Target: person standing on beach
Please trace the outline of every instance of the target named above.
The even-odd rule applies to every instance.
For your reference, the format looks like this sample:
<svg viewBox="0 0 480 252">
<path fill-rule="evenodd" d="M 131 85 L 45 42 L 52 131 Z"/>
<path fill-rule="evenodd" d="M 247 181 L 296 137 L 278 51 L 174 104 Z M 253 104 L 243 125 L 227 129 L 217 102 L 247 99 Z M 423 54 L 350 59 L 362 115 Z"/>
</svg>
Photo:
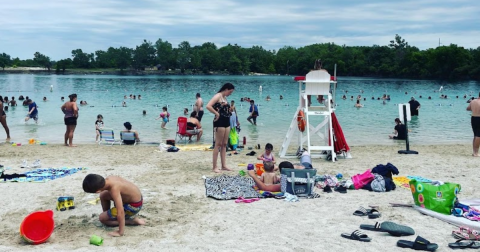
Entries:
<svg viewBox="0 0 480 252">
<path fill-rule="evenodd" d="M 204 105 L 203 102 L 202 98 L 200 97 L 200 93 L 197 93 L 196 96 L 196 100 L 193 111 L 196 111 L 197 113 L 197 118 L 201 123 L 202 118 L 204 114 L 203 105 Z"/>
<path fill-rule="evenodd" d="M 6 114 L 4 110 L 3 102 L 3 98 L 4 97 L 0 96 L 0 122 L 4 128 L 7 136 L 6 141 L 7 142 L 11 141 L 10 140 L 10 135 L 9 128 L 7 124 L 6 118 Z"/>
<path fill-rule="evenodd" d="M 66 126 L 66 131 L 64 137 L 65 142 L 65 146 L 73 147 L 77 147 L 73 144 L 73 138 L 75 129 L 77 124 L 78 112 L 78 107 L 76 103 L 77 99 L 77 95 L 76 94 L 72 94 L 68 96 L 70 100 L 62 105 L 61 109 L 65 116 L 64 117 L 64 122 Z"/>
<path fill-rule="evenodd" d="M 215 115 L 213 122 L 213 124 L 215 135 L 215 146 L 213 150 L 213 172 L 218 173 L 222 171 L 220 170 L 233 171 L 226 166 L 226 151 L 230 130 L 230 117 L 231 115 L 230 106 L 227 100 L 227 97 L 232 94 L 235 89 L 233 84 L 229 83 L 225 83 L 218 92 L 212 98 L 208 103 L 206 107 L 209 111 Z M 222 168 L 220 169 L 217 168 L 217 161 L 219 152 L 220 152 L 221 162 Z"/>
<path fill-rule="evenodd" d="M 477 157 L 479 157 L 480 137 L 480 92 L 479 94 L 479 98 L 472 100 L 467 107 L 466 111 L 471 111 L 471 126 L 474 134 L 473 143 L 473 152 L 472 156 Z"/>
<path fill-rule="evenodd" d="M 30 99 L 28 99 L 27 102 L 29 107 L 29 111 L 27 117 L 25 118 L 25 122 L 27 122 L 30 118 L 34 119 L 35 123 L 38 123 L 38 108 L 35 102 Z"/>
<path fill-rule="evenodd" d="M 408 103 L 410 104 L 410 108 L 411 116 L 418 116 L 418 111 L 420 108 L 420 104 L 417 100 L 416 101 L 414 97 L 411 97 L 411 99 Z"/>
</svg>

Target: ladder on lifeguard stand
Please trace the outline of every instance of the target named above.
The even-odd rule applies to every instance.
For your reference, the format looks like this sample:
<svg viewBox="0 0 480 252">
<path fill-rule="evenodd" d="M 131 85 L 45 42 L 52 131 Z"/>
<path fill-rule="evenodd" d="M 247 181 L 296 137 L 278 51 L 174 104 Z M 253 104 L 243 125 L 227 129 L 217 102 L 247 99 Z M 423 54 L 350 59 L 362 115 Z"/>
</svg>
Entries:
<svg viewBox="0 0 480 252">
<path fill-rule="evenodd" d="M 325 69 L 319 70 L 311 70 L 305 77 L 295 78 L 299 85 L 299 105 L 293 117 L 280 151 L 280 157 L 285 158 L 289 158 L 296 157 L 296 155 L 287 155 L 288 148 L 295 133 L 298 133 L 298 149 L 301 150 L 304 148 L 309 152 L 312 158 L 318 157 L 325 158 L 331 154 L 331 160 L 334 162 L 336 158 L 336 154 L 334 150 L 334 139 L 333 135 L 331 114 L 335 110 L 332 106 L 331 84 L 333 84 L 333 95 L 335 95 L 336 81 L 336 75 L 332 80 L 330 75 Z M 304 132 L 299 131 L 298 116 L 300 111 L 303 111 L 306 123 Z M 316 100 L 316 96 L 324 96 L 324 104 L 320 104 Z M 313 100 L 309 106 L 308 96 L 312 96 L 310 100 Z M 316 126 L 310 124 L 320 121 Z"/>
</svg>

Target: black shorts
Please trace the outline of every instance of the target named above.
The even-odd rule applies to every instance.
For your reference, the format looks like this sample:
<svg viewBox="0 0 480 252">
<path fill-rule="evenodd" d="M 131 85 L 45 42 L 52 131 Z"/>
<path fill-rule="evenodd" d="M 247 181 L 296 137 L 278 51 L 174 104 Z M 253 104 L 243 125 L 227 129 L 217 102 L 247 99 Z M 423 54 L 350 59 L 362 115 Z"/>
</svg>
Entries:
<svg viewBox="0 0 480 252">
<path fill-rule="evenodd" d="M 136 141 L 137 140 L 123 140 L 123 143 L 126 145 L 134 145 Z"/>
<path fill-rule="evenodd" d="M 64 118 L 65 125 L 77 125 L 77 118 L 75 117 L 67 117 L 69 118 Z"/>
<path fill-rule="evenodd" d="M 411 110 L 411 116 L 418 116 L 419 114 L 418 115 L 418 110 L 414 109 L 416 110 Z"/>
<path fill-rule="evenodd" d="M 204 114 L 204 111 L 202 110 L 197 113 L 197 118 L 200 123 L 201 121 L 201 120 Z"/>
<path fill-rule="evenodd" d="M 474 133 L 475 138 L 476 137 L 480 137 L 480 117 L 476 117 L 472 116 L 471 119 L 471 123 L 472 129 Z"/>
<path fill-rule="evenodd" d="M 397 136 L 393 136 L 393 139 L 400 140 L 407 140 L 404 138 L 398 138 Z"/>
<path fill-rule="evenodd" d="M 224 117 L 220 116 L 220 118 L 216 121 L 214 121 L 213 126 L 216 127 L 223 127 L 225 128 L 230 127 L 230 119 L 228 117 Z"/>
</svg>

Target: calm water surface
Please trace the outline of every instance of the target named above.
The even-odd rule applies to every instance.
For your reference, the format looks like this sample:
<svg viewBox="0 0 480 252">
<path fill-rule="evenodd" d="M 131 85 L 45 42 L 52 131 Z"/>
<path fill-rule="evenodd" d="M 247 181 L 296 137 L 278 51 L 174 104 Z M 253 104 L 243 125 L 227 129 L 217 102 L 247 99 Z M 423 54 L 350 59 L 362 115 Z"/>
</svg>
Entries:
<svg viewBox="0 0 480 252">
<path fill-rule="evenodd" d="M 247 137 L 247 145 L 257 143 L 264 144 L 270 141 L 279 150 L 298 105 L 298 84 L 292 80 L 292 76 L 146 76 L 142 77 L 128 76 L 66 75 L 1 74 L 0 79 L 0 95 L 17 98 L 21 95 L 32 97 L 39 107 L 39 125 L 31 120 L 25 125 L 24 118 L 29 108 L 23 106 L 11 107 L 7 113 L 7 121 L 11 131 L 12 141 L 25 144 L 32 138 L 49 143 L 62 143 L 65 130 L 62 113 L 60 107 L 63 103 L 60 99 L 63 95 L 67 100 L 70 93 L 78 93 L 78 103 L 82 100 L 86 100 L 88 105 L 80 107 L 78 124 L 74 139 L 74 143 L 95 143 L 95 129 L 94 124 L 97 114 L 102 114 L 106 127 L 115 129 L 117 139 L 125 121 L 130 121 L 134 129 L 139 130 L 142 142 L 158 142 L 175 138 L 176 121 L 179 116 L 183 116 L 183 109 L 187 107 L 191 111 L 196 92 L 200 92 L 206 104 L 224 82 L 232 82 L 237 90 L 227 99 L 236 101 L 241 127 L 240 138 Z M 404 145 L 404 143 L 390 140 L 388 136 L 393 130 L 395 117 L 398 117 L 398 103 L 408 102 L 413 95 L 421 104 L 420 115 L 409 123 L 411 145 L 458 143 L 470 143 L 473 134 L 470 127 L 470 113 L 465 110 L 467 105 L 464 95 L 476 97 L 480 89 L 480 83 L 473 81 L 451 82 L 442 82 L 423 80 L 412 80 L 338 77 L 336 113 L 349 145 Z M 249 97 L 259 104 L 258 126 L 253 126 L 248 123 L 248 103 L 239 102 L 241 97 Z M 207 111 L 202 121 L 204 135 L 201 144 L 210 144 L 212 140 L 212 125 L 213 115 Z M 171 116 L 166 131 L 160 128 L 161 119 L 156 121 L 162 107 L 167 105 Z M 359 95 L 368 99 L 361 102 L 365 107 L 357 109 L 350 97 Z M 384 104 L 378 100 L 371 100 L 372 96 L 376 98 L 386 93 L 391 95 L 391 100 Z M 141 100 L 126 99 L 127 107 L 122 107 L 123 97 L 130 94 L 141 95 Z M 5 138 L 4 128 L 0 128 L 0 138 Z M 449 99 L 440 99 L 441 94 L 447 95 Z M 347 100 L 340 99 L 344 93 L 348 96 Z M 272 97 L 271 101 L 264 101 L 267 95 Z M 438 92 L 440 85 L 444 87 L 443 93 Z M 142 115 L 143 110 L 147 110 L 147 116 Z M 48 101 L 42 101 L 43 97 L 47 97 Z M 263 91 L 258 91 L 261 84 Z M 281 94 L 285 99 L 278 99 Z"/>
</svg>

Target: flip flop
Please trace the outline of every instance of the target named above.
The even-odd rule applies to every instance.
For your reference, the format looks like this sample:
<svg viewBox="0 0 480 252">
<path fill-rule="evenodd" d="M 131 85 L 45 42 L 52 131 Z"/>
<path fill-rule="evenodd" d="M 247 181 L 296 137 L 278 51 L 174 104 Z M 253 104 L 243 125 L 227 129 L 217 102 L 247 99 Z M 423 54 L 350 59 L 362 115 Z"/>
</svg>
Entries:
<svg viewBox="0 0 480 252">
<path fill-rule="evenodd" d="M 248 156 L 253 156 L 257 153 L 254 151 L 252 151 L 246 154 Z"/>
<path fill-rule="evenodd" d="M 356 210 L 353 214 L 353 215 L 360 216 L 368 216 L 369 214 L 372 210 L 373 209 L 367 209 L 361 206 L 360 205 L 359 209 Z"/>
<path fill-rule="evenodd" d="M 355 230 L 350 234 L 346 233 L 342 233 L 341 236 L 348 239 L 361 241 L 366 242 L 370 242 L 371 240 L 371 238 L 370 237 L 359 230 Z"/>
<path fill-rule="evenodd" d="M 375 225 L 362 224 L 360 225 L 360 229 L 362 229 L 371 231 L 386 232 L 381 229 L 381 224 L 380 222 L 376 222 Z"/>
<path fill-rule="evenodd" d="M 242 197 L 239 197 L 236 201 L 235 199 L 235 203 L 251 203 L 259 200 L 261 199 L 257 198 L 246 199 Z"/>
<path fill-rule="evenodd" d="M 375 209 L 371 209 L 369 213 L 368 214 L 368 218 L 371 219 L 375 219 L 381 217 L 381 213 L 377 210 Z"/>
<path fill-rule="evenodd" d="M 456 238 L 456 239 L 471 240 L 480 240 L 480 235 L 478 232 L 478 231 L 471 229 L 467 227 L 460 227 L 460 230 L 456 230 L 452 231 L 452 236 Z"/>
<path fill-rule="evenodd" d="M 464 239 L 459 239 L 461 240 L 458 240 L 454 243 L 449 243 L 448 246 L 453 249 L 460 248 L 460 249 L 469 248 L 477 249 L 480 248 L 480 242 L 472 241 L 466 241 L 462 242 L 463 240 Z"/>
<path fill-rule="evenodd" d="M 438 245 L 434 243 L 430 243 L 429 241 L 424 238 L 420 236 L 416 236 L 418 237 L 412 242 L 413 241 L 400 240 L 397 242 L 397 246 L 399 247 L 406 248 L 410 248 L 416 250 L 435 251 L 438 247 Z"/>
<path fill-rule="evenodd" d="M 380 228 L 382 232 L 388 232 L 390 235 L 395 236 L 405 236 L 414 235 L 415 233 L 415 231 L 410 227 L 402 225 L 397 224 L 393 222 L 386 221 L 386 222 L 381 223 L 381 224 Z"/>
</svg>

